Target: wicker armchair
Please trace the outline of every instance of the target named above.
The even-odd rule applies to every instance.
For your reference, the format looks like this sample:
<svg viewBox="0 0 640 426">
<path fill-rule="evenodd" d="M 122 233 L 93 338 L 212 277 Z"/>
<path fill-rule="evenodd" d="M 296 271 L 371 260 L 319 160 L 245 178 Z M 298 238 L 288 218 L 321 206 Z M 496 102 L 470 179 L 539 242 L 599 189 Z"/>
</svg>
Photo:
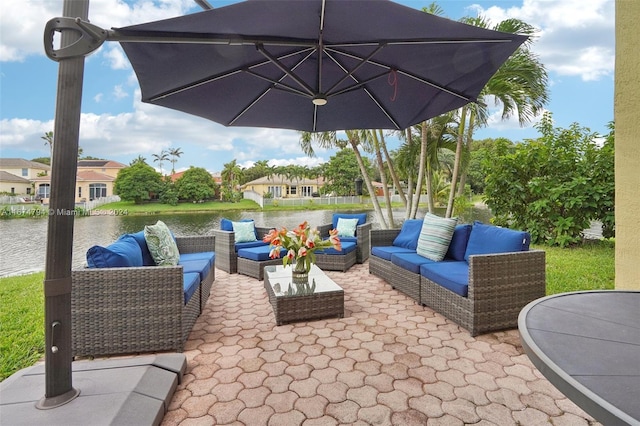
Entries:
<svg viewBox="0 0 640 426">
<path fill-rule="evenodd" d="M 232 231 L 225 231 L 217 229 L 212 231 L 215 237 L 216 267 L 228 273 L 233 274 L 238 273 L 238 259 L 236 251 L 235 233 Z M 257 235 L 260 239 L 274 228 L 256 226 Z"/>
<path fill-rule="evenodd" d="M 210 269 L 187 304 L 184 303 L 183 280 L 183 266 L 142 266 L 144 267 L 85 268 L 72 271 L 72 356 L 127 354 L 145 352 L 170 351 L 182 351 L 186 340 L 209 295 L 215 276 L 215 266 Z M 214 236 L 198 236 L 194 237 L 176 237 L 180 253 L 213 252 Z"/>
<path fill-rule="evenodd" d="M 370 233 L 372 225 L 369 221 L 367 223 L 357 226 L 356 231 L 357 244 L 356 249 L 356 263 L 361 264 L 365 262 L 369 258 L 371 246 L 370 237 Z M 325 225 L 318 226 L 318 230 L 323 238 L 329 238 L 329 231 L 334 228 L 332 224 L 327 224 Z"/>
</svg>

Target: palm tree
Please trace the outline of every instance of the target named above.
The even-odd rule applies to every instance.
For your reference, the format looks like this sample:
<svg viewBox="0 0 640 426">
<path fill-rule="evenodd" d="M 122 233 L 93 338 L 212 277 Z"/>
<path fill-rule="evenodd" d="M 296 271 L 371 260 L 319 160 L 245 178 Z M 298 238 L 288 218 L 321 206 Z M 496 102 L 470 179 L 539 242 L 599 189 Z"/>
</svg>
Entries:
<svg viewBox="0 0 640 426">
<path fill-rule="evenodd" d="M 161 175 L 163 175 L 163 171 L 162 166 L 163 162 L 168 160 L 169 158 L 167 151 L 163 150 L 162 150 L 160 154 L 153 154 L 151 155 L 155 158 L 154 159 L 153 161 L 158 163 L 159 165 Z"/>
<path fill-rule="evenodd" d="M 136 164 L 147 164 L 146 159 L 144 156 L 140 155 L 139 156 L 130 162 L 129 165 L 132 166 Z"/>
<path fill-rule="evenodd" d="M 180 147 L 176 148 L 169 148 L 168 154 L 171 158 L 170 161 L 172 164 L 172 168 L 171 175 L 175 174 L 175 162 L 176 164 L 178 158 L 183 154 Z"/>
<path fill-rule="evenodd" d="M 525 22 L 515 19 L 507 19 L 490 28 L 499 31 L 520 34 L 530 37 L 498 70 L 489 81 L 478 98 L 493 96 L 502 106 L 502 118 L 506 119 L 516 114 L 520 125 L 524 125 L 541 112 L 544 106 L 548 101 L 548 76 L 546 70 L 535 55 L 530 51 L 531 38 L 535 33 L 535 28 Z M 462 160 L 463 156 L 463 150 L 469 150 L 475 128 L 486 124 L 488 114 L 486 105 L 478 103 L 466 105 L 459 110 L 459 125 L 455 160 L 447 209 L 446 216 L 451 217 L 458 176 L 464 176 Z M 480 17 L 462 19 L 465 23 L 484 28 L 489 28 L 489 22 Z"/>
<path fill-rule="evenodd" d="M 53 131 L 48 131 L 50 132 L 45 132 L 44 136 L 41 136 L 41 139 L 45 140 L 45 146 L 49 144 L 50 154 L 50 165 L 54 164 L 53 163 L 53 150 L 54 136 Z"/>
</svg>

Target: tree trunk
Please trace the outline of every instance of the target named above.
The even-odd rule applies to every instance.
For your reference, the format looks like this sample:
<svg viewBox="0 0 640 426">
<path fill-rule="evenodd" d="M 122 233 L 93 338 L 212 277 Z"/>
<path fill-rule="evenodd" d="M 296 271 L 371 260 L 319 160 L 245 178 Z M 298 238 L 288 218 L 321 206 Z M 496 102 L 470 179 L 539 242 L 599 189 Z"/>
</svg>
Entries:
<svg viewBox="0 0 640 426">
<path fill-rule="evenodd" d="M 387 166 L 393 181 L 404 207 L 406 207 L 407 203 L 407 199 L 395 169 L 395 166 L 391 157 L 388 151 L 382 130 L 379 130 L 380 142 L 381 147 L 384 153 L 384 155 L 387 161 Z"/>
<path fill-rule="evenodd" d="M 413 173 L 408 173 L 407 186 L 407 203 L 405 206 L 405 219 L 410 219 L 413 203 Z M 408 147 L 408 151 L 411 152 L 412 140 L 412 136 L 411 127 L 406 129 L 406 136 Z"/>
<path fill-rule="evenodd" d="M 451 184 L 448 202 L 445 217 L 450 218 L 452 214 L 456 191 L 457 178 L 459 173 L 462 154 L 462 150 L 464 141 L 464 128 L 466 120 L 467 108 L 462 106 L 458 133 L 456 149 L 454 163 L 454 167 L 451 178 Z"/>
<path fill-rule="evenodd" d="M 470 112 L 469 119 L 466 131 L 466 138 L 465 151 L 467 155 L 467 160 L 464 165 L 462 169 L 460 177 L 460 181 L 457 192 L 459 196 L 464 195 L 469 164 L 470 162 L 471 149 L 473 140 L 473 135 L 476 113 L 475 108 L 472 108 Z"/>
<path fill-rule="evenodd" d="M 424 180 L 424 174 L 426 167 L 427 137 L 428 126 L 427 121 L 423 121 L 421 128 L 421 144 L 419 164 L 418 176 L 416 184 L 416 191 L 414 195 L 414 203 L 412 207 L 411 218 L 415 218 L 417 214 L 420 198 L 422 191 L 422 184 Z"/>
<path fill-rule="evenodd" d="M 381 182 L 383 186 L 383 193 L 385 200 L 387 213 L 388 223 L 389 228 L 393 229 L 395 226 L 394 224 L 393 213 L 386 175 L 384 167 L 384 162 L 381 151 L 380 145 L 380 141 L 376 130 L 371 130 L 371 135 L 374 146 L 375 151 L 376 159 L 380 173 Z M 382 132 L 380 129 L 380 135 Z"/>
<path fill-rule="evenodd" d="M 388 229 L 388 226 L 385 220 L 380 206 L 377 198 L 370 178 L 368 174 L 363 160 L 361 155 L 359 151 L 357 142 L 353 139 L 351 135 L 347 135 L 349 136 L 349 143 L 354 151 L 359 166 L 362 174 L 363 179 L 366 185 L 372 201 L 376 214 L 379 219 L 380 227 L 383 229 Z"/>
</svg>

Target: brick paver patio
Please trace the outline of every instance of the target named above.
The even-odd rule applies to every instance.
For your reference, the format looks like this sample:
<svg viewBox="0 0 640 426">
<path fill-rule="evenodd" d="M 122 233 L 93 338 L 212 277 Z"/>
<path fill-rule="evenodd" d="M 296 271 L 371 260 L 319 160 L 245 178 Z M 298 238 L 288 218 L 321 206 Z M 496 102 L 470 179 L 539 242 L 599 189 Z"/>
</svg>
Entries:
<svg viewBox="0 0 640 426">
<path fill-rule="evenodd" d="M 368 264 L 354 266 L 347 273 L 331 272 L 326 273 L 345 290 L 345 317 L 277 326 L 262 282 L 242 275 L 231 275 L 218 270 L 209 302 L 190 335 L 185 352 L 188 363 L 187 373 L 175 394 L 162 424 L 167 425 L 340 425 L 345 424 L 374 425 L 592 425 L 597 423 L 558 391 L 536 370 L 523 352 L 517 330 L 493 333 L 472 338 L 466 331 L 428 308 L 420 306 L 368 272 Z"/>
</svg>

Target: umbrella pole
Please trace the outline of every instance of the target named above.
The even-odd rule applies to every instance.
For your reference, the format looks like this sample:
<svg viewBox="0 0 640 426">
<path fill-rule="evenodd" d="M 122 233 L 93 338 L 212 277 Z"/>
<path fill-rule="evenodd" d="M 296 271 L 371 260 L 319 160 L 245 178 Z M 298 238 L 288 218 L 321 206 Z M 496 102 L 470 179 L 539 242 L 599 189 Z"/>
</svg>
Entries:
<svg viewBox="0 0 640 426">
<path fill-rule="evenodd" d="M 45 299 L 45 396 L 35 405 L 41 409 L 54 408 L 67 403 L 77 397 L 80 392 L 72 387 L 71 310 L 71 274 L 77 162 L 82 90 L 84 67 L 84 56 L 60 59 L 59 65 L 52 165 L 51 170 L 51 188 L 49 209 L 44 289 Z M 86 21 L 88 17 L 89 0 L 64 0 L 63 17 L 79 17 Z M 78 40 L 78 34 L 72 31 L 61 31 L 61 47 L 68 46 Z"/>
</svg>

